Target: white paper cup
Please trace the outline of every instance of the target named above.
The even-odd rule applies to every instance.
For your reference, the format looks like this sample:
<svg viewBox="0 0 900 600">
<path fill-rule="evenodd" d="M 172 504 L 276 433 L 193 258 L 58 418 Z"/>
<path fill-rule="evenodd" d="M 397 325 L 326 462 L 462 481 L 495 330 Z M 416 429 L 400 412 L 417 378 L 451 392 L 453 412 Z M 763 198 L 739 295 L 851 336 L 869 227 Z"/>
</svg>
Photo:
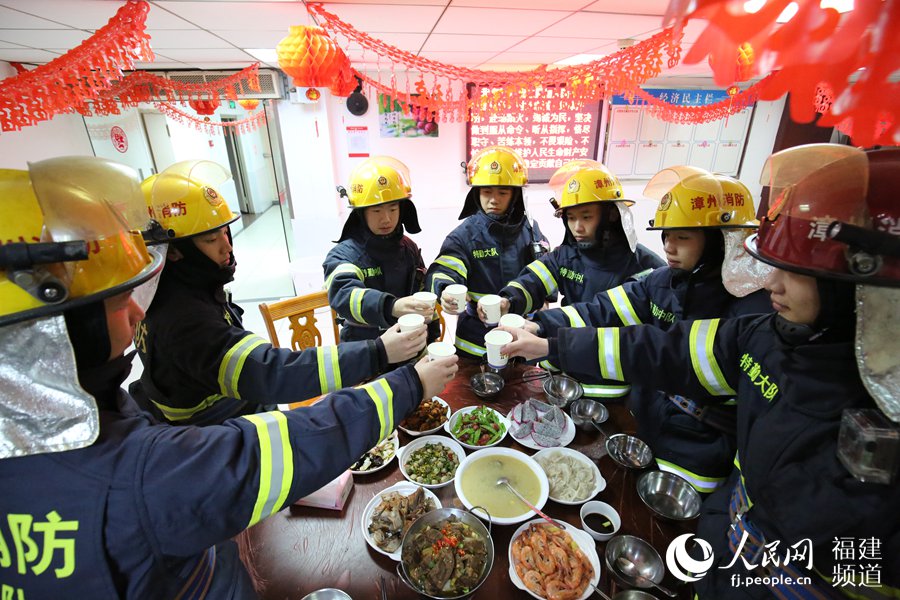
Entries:
<svg viewBox="0 0 900 600">
<path fill-rule="evenodd" d="M 497 295 L 489 294 L 482 297 L 479 302 L 486 316 L 486 323 L 490 325 L 495 325 L 499 322 L 501 315 L 501 297 Z"/>
<path fill-rule="evenodd" d="M 437 300 L 437 296 L 430 292 L 421 291 L 413 294 L 413 298 L 419 301 L 424 302 L 429 304 L 431 309 L 433 310 L 435 306 Z"/>
<path fill-rule="evenodd" d="M 520 315 L 512 313 L 509 313 L 502 316 L 499 321 L 499 324 L 511 328 L 524 328 L 525 324 L 525 319 Z"/>
<path fill-rule="evenodd" d="M 446 342 L 433 342 L 427 346 L 427 351 L 429 360 L 435 360 L 448 357 L 455 355 L 456 350 L 454 345 Z"/>
<path fill-rule="evenodd" d="M 505 367 L 508 361 L 508 356 L 500 353 L 500 349 L 507 344 L 513 341 L 513 335 L 507 331 L 497 330 L 492 330 L 486 334 L 485 341 L 487 352 L 487 360 L 490 367 L 499 369 Z"/>
<path fill-rule="evenodd" d="M 465 285 L 457 284 L 452 284 L 445 287 L 443 293 L 455 301 L 458 308 L 461 309 L 465 307 L 466 301 L 467 288 Z"/>
<path fill-rule="evenodd" d="M 406 314 L 398 317 L 398 323 L 400 327 L 400 331 L 403 333 L 416 330 L 424 324 L 425 319 L 423 315 L 419 314 Z"/>
</svg>

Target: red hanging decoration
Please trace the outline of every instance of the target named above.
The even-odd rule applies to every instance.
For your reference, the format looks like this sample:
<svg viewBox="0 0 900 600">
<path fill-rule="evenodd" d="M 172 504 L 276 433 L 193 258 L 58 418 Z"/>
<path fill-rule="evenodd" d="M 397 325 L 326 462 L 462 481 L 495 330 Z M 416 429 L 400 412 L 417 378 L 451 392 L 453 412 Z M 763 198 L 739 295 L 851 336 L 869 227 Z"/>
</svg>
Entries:
<svg viewBox="0 0 900 600">
<path fill-rule="evenodd" d="M 252 111 L 258 107 L 260 102 L 258 99 L 241 99 L 236 102 L 243 108 L 248 111 Z"/>
<path fill-rule="evenodd" d="M 321 93 L 318 89 L 314 88 L 308 88 L 305 93 L 305 97 L 309 100 L 313 102 L 317 102 L 321 97 Z"/>
<path fill-rule="evenodd" d="M 300 87 L 330 87 L 342 69 L 349 69 L 349 60 L 339 46 L 320 27 L 298 26 L 291 26 L 289 35 L 281 40 L 276 47 L 279 66 L 284 72 L 292 77 L 294 84 Z"/>
<path fill-rule="evenodd" d="M 249 132 L 255 130 L 266 122 L 265 111 L 259 111 L 242 120 L 232 121 L 213 121 L 208 117 L 204 117 L 202 120 L 179 109 L 170 103 L 162 102 L 156 102 L 155 107 L 168 117 L 179 123 L 191 125 L 197 130 L 210 134 L 222 134 L 225 128 L 230 128 L 237 134 Z"/>
<path fill-rule="evenodd" d="M 221 103 L 218 98 L 210 98 L 208 99 L 193 99 L 188 102 L 189 106 L 195 110 L 200 115 L 213 115 Z"/>
</svg>

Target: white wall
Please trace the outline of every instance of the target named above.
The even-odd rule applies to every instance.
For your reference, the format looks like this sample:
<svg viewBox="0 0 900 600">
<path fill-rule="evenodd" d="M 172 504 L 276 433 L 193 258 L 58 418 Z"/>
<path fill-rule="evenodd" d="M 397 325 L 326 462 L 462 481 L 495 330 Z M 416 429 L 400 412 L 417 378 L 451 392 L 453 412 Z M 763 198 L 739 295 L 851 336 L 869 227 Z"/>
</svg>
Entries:
<svg viewBox="0 0 900 600">
<path fill-rule="evenodd" d="M 786 96 L 775 101 L 767 102 L 761 101 L 757 103 L 749 130 L 745 148 L 745 153 L 740 172 L 739 179 L 749 188 L 758 208 L 763 185 L 759 181 L 764 163 L 772 151 L 775 139 L 785 107 Z"/>
<path fill-rule="evenodd" d="M 64 114 L 18 131 L 0 133 L 0 168 L 27 169 L 27 163 L 49 158 L 68 155 L 89 156 L 94 155 L 83 118 L 77 114 Z"/>
<path fill-rule="evenodd" d="M 85 117 L 84 121 L 95 155 L 126 164 L 135 169 L 143 179 L 151 176 L 154 172 L 154 164 L 138 108 L 122 109 L 122 113 L 117 115 L 95 116 Z M 122 146 L 117 147 L 113 142 L 111 136 L 114 127 L 123 130 L 127 145 L 122 152 Z"/>
</svg>

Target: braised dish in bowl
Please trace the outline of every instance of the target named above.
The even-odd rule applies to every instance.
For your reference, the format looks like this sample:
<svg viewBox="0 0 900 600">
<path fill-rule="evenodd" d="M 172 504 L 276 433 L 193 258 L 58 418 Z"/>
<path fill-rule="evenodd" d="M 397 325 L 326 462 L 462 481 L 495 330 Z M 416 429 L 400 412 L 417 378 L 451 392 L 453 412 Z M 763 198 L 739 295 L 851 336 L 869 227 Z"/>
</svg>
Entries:
<svg viewBox="0 0 900 600">
<path fill-rule="evenodd" d="M 494 548 L 489 532 L 479 519 L 467 511 L 453 508 L 442 508 L 430 512 L 417 519 L 402 538 L 400 573 L 405 583 L 418 593 L 431 598 L 451 599 L 471 596 L 487 577 L 494 562 Z"/>
</svg>

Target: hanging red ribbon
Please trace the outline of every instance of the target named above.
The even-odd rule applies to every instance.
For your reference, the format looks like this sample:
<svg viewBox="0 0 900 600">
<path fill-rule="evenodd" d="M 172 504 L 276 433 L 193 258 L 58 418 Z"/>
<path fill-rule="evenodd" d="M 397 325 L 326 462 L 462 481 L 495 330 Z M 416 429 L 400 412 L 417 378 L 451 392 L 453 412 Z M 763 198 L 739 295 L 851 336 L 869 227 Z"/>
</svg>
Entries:
<svg viewBox="0 0 900 600">
<path fill-rule="evenodd" d="M 225 128 L 230 128 L 237 134 L 250 132 L 257 129 L 266 122 L 265 111 L 260 111 L 242 120 L 230 121 L 210 121 L 208 117 L 202 119 L 181 110 L 169 103 L 163 102 L 158 102 L 154 104 L 163 114 L 177 122 L 193 126 L 197 130 L 211 134 L 222 134 Z"/>
</svg>

